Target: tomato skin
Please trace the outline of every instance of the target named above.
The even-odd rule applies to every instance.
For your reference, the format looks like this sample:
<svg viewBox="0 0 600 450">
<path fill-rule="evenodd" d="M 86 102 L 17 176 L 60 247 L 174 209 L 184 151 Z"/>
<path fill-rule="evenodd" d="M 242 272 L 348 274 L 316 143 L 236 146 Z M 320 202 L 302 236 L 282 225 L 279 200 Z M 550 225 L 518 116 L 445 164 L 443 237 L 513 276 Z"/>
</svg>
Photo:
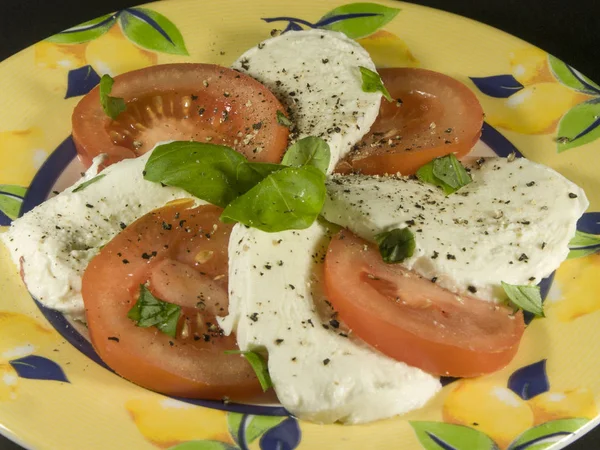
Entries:
<svg viewBox="0 0 600 450">
<path fill-rule="evenodd" d="M 443 74 L 423 69 L 411 68 L 388 68 L 378 70 L 383 82 L 395 101 L 390 102 L 382 100 L 378 117 L 370 130 L 356 146 L 354 150 L 337 165 L 336 172 L 341 173 L 359 172 L 364 174 L 379 175 L 400 173 L 404 175 L 414 174 L 418 168 L 435 158 L 452 153 L 459 159 L 469 153 L 480 137 L 483 120 L 483 110 L 474 93 L 462 83 Z"/>
<path fill-rule="evenodd" d="M 104 167 L 123 159 L 136 157 L 152 149 L 156 143 L 175 140 L 195 141 L 226 145 L 236 149 L 251 161 L 279 163 L 287 147 L 289 129 L 277 123 L 276 116 L 277 111 L 285 112 L 283 107 L 277 99 L 265 86 L 248 76 L 228 68 L 209 64 L 179 63 L 152 66 L 115 76 L 111 96 L 125 99 L 127 109 L 114 120 L 110 120 L 101 107 L 98 85 L 79 101 L 72 115 L 72 135 L 79 157 L 85 166 L 89 167 L 94 157 L 102 153 L 108 154 Z"/>
<path fill-rule="evenodd" d="M 227 299 L 227 244 L 232 226 L 219 223 L 220 208 L 213 206 L 189 207 L 194 203 L 181 201 L 149 213 L 130 225 L 106 245 L 90 263 L 83 276 L 82 292 L 91 341 L 102 360 L 118 374 L 143 387 L 169 395 L 193 398 L 215 399 L 252 397 L 262 391 L 251 367 L 246 360 L 238 355 L 224 354 L 225 350 L 237 350 L 235 335 L 224 336 L 219 332 L 214 313 L 222 310 L 225 315 L 228 307 L 219 303 Z M 155 327 L 144 328 L 136 326 L 126 315 L 135 303 L 140 284 L 149 283 L 150 292 L 161 292 L 163 300 L 182 305 L 177 335 L 173 338 L 161 332 Z M 189 300 L 181 301 L 181 285 L 171 287 L 164 280 L 170 272 L 176 274 L 174 280 L 186 278 L 192 291 Z M 220 288 L 223 292 L 212 299 L 201 292 L 214 292 Z M 197 259 L 197 255 L 212 252 L 210 258 Z M 152 286 L 157 279 L 163 286 Z M 201 299 L 202 307 L 197 306 Z"/>
<path fill-rule="evenodd" d="M 386 355 L 435 375 L 471 377 L 493 372 L 507 365 L 516 354 L 524 329 L 523 312 L 512 314 L 512 309 L 468 296 L 458 296 L 444 289 L 397 264 L 387 264 L 383 262 L 376 246 L 361 239 L 346 230 L 342 231 L 331 240 L 325 262 L 325 284 L 326 294 L 341 318 L 357 336 Z"/>
</svg>

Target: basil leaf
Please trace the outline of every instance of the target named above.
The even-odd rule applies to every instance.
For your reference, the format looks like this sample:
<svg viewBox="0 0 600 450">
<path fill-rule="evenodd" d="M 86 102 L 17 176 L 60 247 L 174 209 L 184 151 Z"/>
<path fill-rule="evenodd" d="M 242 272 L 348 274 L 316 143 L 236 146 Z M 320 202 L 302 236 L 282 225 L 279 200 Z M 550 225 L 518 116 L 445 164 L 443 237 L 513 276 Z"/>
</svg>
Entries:
<svg viewBox="0 0 600 450">
<path fill-rule="evenodd" d="M 433 174 L 441 181 L 453 188 L 458 189 L 470 183 L 472 180 L 470 176 L 462 165 L 455 156 L 453 153 L 440 158 L 436 158 L 433 162 Z"/>
<path fill-rule="evenodd" d="M 330 158 L 330 148 L 326 141 L 320 138 L 312 136 L 309 136 L 299 140 L 288 148 L 281 163 L 288 166 L 299 167 L 309 165 L 315 167 L 325 174 L 329 166 Z"/>
<path fill-rule="evenodd" d="M 101 105 L 106 115 L 112 119 L 116 119 L 120 113 L 126 110 L 126 105 L 123 98 L 111 97 L 110 95 L 114 81 L 110 75 L 104 74 L 100 80 L 99 91 L 100 89 L 100 99 Z"/>
<path fill-rule="evenodd" d="M 155 326 L 162 332 L 172 337 L 176 335 L 177 324 L 181 313 L 181 306 L 163 301 L 153 296 L 143 283 L 140 287 L 140 292 L 138 300 L 128 313 L 128 318 L 135 322 L 138 327 L 148 327 Z"/>
<path fill-rule="evenodd" d="M 447 195 L 454 193 L 462 187 L 472 182 L 472 180 L 469 174 L 453 154 L 450 154 L 433 160 L 418 169 L 416 173 L 417 178 L 423 182 L 435 185 L 443 189 L 444 193 Z"/>
<path fill-rule="evenodd" d="M 255 175 L 259 181 L 274 172 L 281 170 L 285 167 L 280 164 L 265 163 L 247 162 L 245 166 L 241 166 L 240 172 L 245 173 L 246 170 L 254 171 Z"/>
<path fill-rule="evenodd" d="M 400 263 L 405 259 L 413 255 L 416 246 L 414 234 L 407 228 L 398 228 L 375 235 L 375 239 L 379 247 L 380 253 L 384 262 L 389 263 Z"/>
<path fill-rule="evenodd" d="M 256 374 L 263 391 L 266 391 L 273 386 L 272 381 L 269 374 L 268 369 L 267 361 L 259 354 L 255 352 L 249 351 L 233 350 L 229 350 L 224 352 L 227 354 L 240 354 L 245 357 L 250 364 Z"/>
<path fill-rule="evenodd" d="M 516 306 L 537 316 L 544 317 L 543 305 L 539 286 L 531 285 L 511 285 L 504 282 L 501 282 L 503 288 L 512 303 Z"/>
<path fill-rule="evenodd" d="M 272 173 L 257 184 L 247 192 L 234 200 L 226 207 L 221 216 L 221 220 L 225 222 L 239 222 L 245 225 L 268 232 L 275 232 L 293 229 L 304 229 L 310 226 L 321 212 L 326 197 L 325 178 L 324 174 L 313 166 L 306 166 L 301 168 L 287 167 L 279 171 Z"/>
<path fill-rule="evenodd" d="M 272 164 L 248 163 L 243 155 L 226 146 L 204 143 L 184 141 L 165 144 L 157 147 L 152 153 L 146 164 L 144 178 L 149 181 L 160 182 L 169 186 L 178 187 L 185 190 L 196 197 L 218 206 L 224 207 L 236 198 L 246 192 L 270 173 L 281 168 Z"/>
<path fill-rule="evenodd" d="M 71 192 L 75 193 L 81 191 L 90 185 L 98 181 L 103 178 L 106 174 L 101 174 L 89 180 L 82 183 L 78 186 Z"/>
<path fill-rule="evenodd" d="M 286 115 L 282 112 L 278 110 L 276 113 L 276 117 L 278 124 L 289 128 L 292 126 L 292 123 Z"/>
<path fill-rule="evenodd" d="M 378 73 L 374 72 L 367 68 L 359 65 L 360 72 L 362 77 L 362 90 L 369 93 L 380 92 L 387 100 L 391 102 L 392 98 L 389 92 L 384 85 Z"/>
</svg>

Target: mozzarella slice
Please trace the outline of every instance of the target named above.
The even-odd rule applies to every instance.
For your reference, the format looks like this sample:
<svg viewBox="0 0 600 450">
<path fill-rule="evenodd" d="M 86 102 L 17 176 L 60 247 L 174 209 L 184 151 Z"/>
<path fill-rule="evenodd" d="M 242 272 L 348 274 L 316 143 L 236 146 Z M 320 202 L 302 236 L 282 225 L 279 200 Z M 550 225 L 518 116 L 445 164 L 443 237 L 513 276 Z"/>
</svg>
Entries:
<svg viewBox="0 0 600 450">
<path fill-rule="evenodd" d="M 268 367 L 279 400 L 286 409 L 299 418 L 324 423 L 363 423 L 404 413 L 421 406 L 440 389 L 439 380 L 420 370 L 389 358 L 355 341 L 330 324 L 332 311 L 325 299 L 321 283 L 325 253 L 331 235 L 325 226 L 315 222 L 309 229 L 274 233 L 267 233 L 237 225 L 233 229 L 229 246 L 229 280 L 230 294 L 229 315 L 219 321 L 226 334 L 236 331 L 238 344 L 241 350 L 267 349 L 269 356 Z"/>
<path fill-rule="evenodd" d="M 331 150 L 330 173 L 336 164 L 369 130 L 378 114 L 382 94 L 363 92 L 359 65 L 375 71 L 375 66 L 367 52 L 358 44 L 341 33 L 324 30 L 313 29 L 302 31 L 291 31 L 265 41 L 241 55 L 232 67 L 253 77 L 268 87 L 287 108 L 295 125 L 293 139 L 316 135 L 327 141 Z"/>
<path fill-rule="evenodd" d="M 500 282 L 519 285 L 536 284 L 553 272 L 567 256 L 569 242 L 575 233 L 577 221 L 589 205 L 583 190 L 550 168 L 522 158 L 511 162 L 503 158 L 489 158 L 480 165 L 475 163 L 471 171 L 473 182 L 447 197 L 437 187 L 407 178 L 359 176 L 333 177 L 328 181 L 328 195 L 322 215 L 329 221 L 348 228 L 365 239 L 373 241 L 376 234 L 389 229 L 409 226 L 416 237 L 416 250 L 413 256 L 403 262 L 405 266 L 416 271 L 426 278 L 436 277 L 439 285 L 457 293 L 468 293 L 483 299 L 500 301 L 505 298 Z"/>
<path fill-rule="evenodd" d="M 143 171 L 151 152 L 137 158 L 121 161 L 103 170 L 98 180 L 74 193 L 77 187 L 96 176 L 101 157 L 96 158 L 93 165 L 80 181 L 57 196 L 46 201 L 12 223 L 8 231 L 0 236 L 7 247 L 16 266 L 21 267 L 25 282 L 31 294 L 47 307 L 69 314 L 76 318 L 83 318 L 84 306 L 81 294 L 81 281 L 86 266 L 99 250 L 128 224 L 154 209 L 163 206 L 169 201 L 192 196 L 181 189 L 168 187 L 144 180 Z M 197 200 L 197 205 L 204 202 Z"/>
</svg>

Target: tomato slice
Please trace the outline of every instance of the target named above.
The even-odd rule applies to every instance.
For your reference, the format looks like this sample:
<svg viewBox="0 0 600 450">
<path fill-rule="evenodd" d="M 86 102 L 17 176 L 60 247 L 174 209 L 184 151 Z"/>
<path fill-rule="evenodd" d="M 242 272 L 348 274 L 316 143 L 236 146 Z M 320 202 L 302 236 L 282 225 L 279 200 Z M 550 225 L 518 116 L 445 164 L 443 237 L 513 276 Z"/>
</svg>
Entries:
<svg viewBox="0 0 600 450">
<path fill-rule="evenodd" d="M 287 145 L 289 129 L 276 121 L 277 110 L 284 112 L 284 108 L 272 93 L 262 84 L 248 76 L 233 70 L 215 65 L 180 63 L 154 66 L 126 73 L 115 77 L 111 96 L 124 98 L 128 108 L 114 120 L 109 119 L 101 107 L 98 86 L 88 93 L 77 105 L 72 116 L 73 138 L 80 158 L 87 167 L 93 158 L 101 153 L 108 153 L 106 165 L 143 154 L 160 142 L 174 140 L 191 140 L 226 145 L 237 150 L 253 161 L 279 163 Z"/>
<path fill-rule="evenodd" d="M 384 264 L 376 246 L 361 239 L 346 230 L 342 230 L 331 240 L 325 262 L 325 282 L 326 294 L 344 322 L 351 328 L 356 335 L 388 356 L 436 375 L 471 377 L 496 371 L 508 364 L 516 353 L 524 330 L 524 320 L 521 312 L 513 314 L 512 309 L 468 296 L 458 296 L 444 289 L 397 264 Z"/>
<path fill-rule="evenodd" d="M 378 71 L 389 93 L 396 101 L 389 102 L 382 100 L 378 117 L 367 135 L 355 146 L 353 151 L 337 165 L 336 172 L 343 173 L 358 171 L 365 174 L 394 174 L 399 172 L 404 175 L 414 174 L 419 167 L 436 158 L 453 152 L 458 159 L 468 154 L 479 138 L 483 121 L 483 110 L 474 93 L 462 83 L 446 75 L 429 70 L 413 68 L 387 68 Z"/>
<path fill-rule="evenodd" d="M 228 262 L 227 247 L 232 226 L 219 222 L 221 209 L 214 206 L 190 207 L 191 201 L 169 205 L 149 213 L 130 225 L 106 245 L 90 263 L 83 276 L 82 291 L 92 344 L 104 362 L 123 377 L 139 385 L 165 394 L 193 398 L 220 399 L 224 397 L 242 398 L 254 395 L 262 391 L 253 370 L 246 360 L 238 355 L 224 354 L 225 350 L 237 349 L 235 335 L 223 336 L 215 317 L 227 314 L 228 298 Z M 160 299 L 182 306 L 176 337 L 172 338 L 155 327 L 144 328 L 136 326 L 126 315 L 136 302 L 141 284 L 147 284 L 151 292 Z"/>
</svg>

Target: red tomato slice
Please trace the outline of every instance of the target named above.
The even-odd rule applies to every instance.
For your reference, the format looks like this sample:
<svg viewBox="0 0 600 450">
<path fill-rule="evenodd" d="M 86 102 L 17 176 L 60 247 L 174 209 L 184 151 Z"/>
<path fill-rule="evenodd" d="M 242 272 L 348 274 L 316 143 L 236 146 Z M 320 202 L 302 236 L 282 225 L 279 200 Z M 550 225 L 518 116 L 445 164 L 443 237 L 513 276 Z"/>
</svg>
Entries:
<svg viewBox="0 0 600 450">
<path fill-rule="evenodd" d="M 484 301 L 468 296 L 458 296 L 444 289 L 397 264 L 384 264 L 376 246 L 361 239 L 343 229 L 330 243 L 325 262 L 325 287 L 328 298 L 339 313 L 340 317 L 356 335 L 388 356 L 436 375 L 471 377 L 496 371 L 508 364 L 516 353 L 524 330 L 524 322 L 522 313 L 513 314 L 510 308 Z"/>
<path fill-rule="evenodd" d="M 156 143 L 171 140 L 190 140 L 226 145 L 237 150 L 253 161 L 279 163 L 286 149 L 289 129 L 277 123 L 276 113 L 285 109 L 272 93 L 259 82 L 234 70 L 214 65 L 181 63 L 153 66 L 115 76 L 111 96 L 124 98 L 128 109 L 112 121 L 101 108 L 98 86 L 86 95 L 75 108 L 72 118 L 73 138 L 80 158 L 87 167 L 93 158 L 102 152 L 110 156 L 105 166 L 123 159 L 138 156 L 153 148 Z"/>
<path fill-rule="evenodd" d="M 232 226 L 219 222 L 221 209 L 213 206 L 202 206 L 190 209 L 191 202 L 179 202 L 153 211 L 131 224 L 105 246 L 90 263 L 83 276 L 82 292 L 92 344 L 104 362 L 123 377 L 139 385 L 165 394 L 195 398 L 218 399 L 225 397 L 240 398 L 255 395 L 261 390 L 253 370 L 246 360 L 238 355 L 225 355 L 224 350 L 237 349 L 235 336 L 223 336 L 214 316 L 227 314 L 228 298 L 228 262 L 227 247 Z M 136 302 L 140 284 L 146 283 L 153 295 L 163 300 L 183 306 L 176 337 L 172 338 L 154 327 L 144 328 L 136 326 L 126 315 Z"/>
<path fill-rule="evenodd" d="M 342 173 L 357 171 L 366 174 L 393 174 L 399 172 L 404 175 L 413 174 L 420 167 L 435 158 L 454 153 L 458 159 L 468 154 L 479 138 L 483 121 L 483 110 L 476 97 L 471 90 L 457 80 L 443 74 L 423 69 L 409 68 L 379 69 L 379 73 L 390 94 L 396 101 L 389 102 L 382 98 L 379 115 L 368 134 L 359 142 L 348 156 L 338 164 L 336 171 Z"/>
</svg>

